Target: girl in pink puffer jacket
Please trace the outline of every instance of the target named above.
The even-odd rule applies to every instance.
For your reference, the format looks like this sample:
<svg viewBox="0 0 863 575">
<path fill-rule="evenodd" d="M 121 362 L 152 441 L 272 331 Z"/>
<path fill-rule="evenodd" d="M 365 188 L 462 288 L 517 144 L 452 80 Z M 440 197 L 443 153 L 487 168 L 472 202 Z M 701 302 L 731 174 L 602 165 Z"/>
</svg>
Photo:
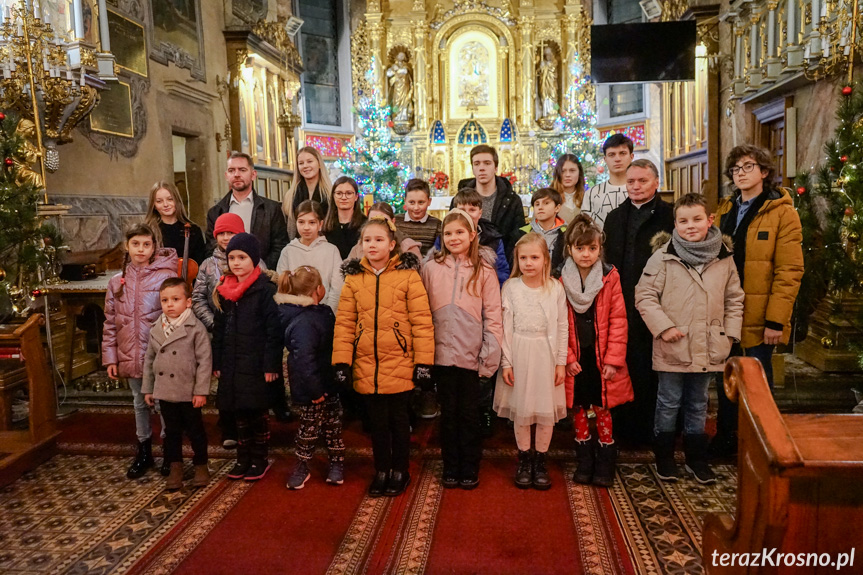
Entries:
<svg viewBox="0 0 863 575">
<path fill-rule="evenodd" d="M 175 250 L 171 248 L 159 248 L 155 233 L 145 224 L 136 224 L 126 232 L 126 253 L 124 261 L 123 272 L 110 279 L 106 294 L 102 349 L 102 361 L 111 379 L 126 378 L 133 395 L 138 443 L 138 453 L 127 473 L 127 478 L 134 479 L 140 477 L 154 464 L 152 456 L 150 412 L 141 390 L 144 360 L 148 344 L 151 325 L 162 313 L 158 289 L 165 279 L 177 276 L 178 260 Z"/>
</svg>

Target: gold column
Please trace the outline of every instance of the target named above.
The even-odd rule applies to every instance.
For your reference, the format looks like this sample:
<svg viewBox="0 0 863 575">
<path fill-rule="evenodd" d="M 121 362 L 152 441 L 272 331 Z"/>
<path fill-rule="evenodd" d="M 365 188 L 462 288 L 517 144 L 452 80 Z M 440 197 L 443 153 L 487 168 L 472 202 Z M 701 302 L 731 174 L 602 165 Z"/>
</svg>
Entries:
<svg viewBox="0 0 863 575">
<path fill-rule="evenodd" d="M 518 22 L 518 26 L 521 33 L 521 49 L 520 76 L 522 80 L 522 89 L 519 95 L 520 105 L 520 128 L 526 132 L 534 127 L 535 122 L 534 113 L 534 96 L 535 62 L 533 38 L 534 19 L 532 15 L 521 17 Z"/>
<path fill-rule="evenodd" d="M 429 127 L 428 108 L 428 79 L 426 57 L 426 33 L 428 29 L 424 12 L 415 12 L 411 23 L 413 44 L 413 58 L 414 96 L 415 104 L 414 113 L 415 129 L 420 132 L 427 131 Z"/>
</svg>

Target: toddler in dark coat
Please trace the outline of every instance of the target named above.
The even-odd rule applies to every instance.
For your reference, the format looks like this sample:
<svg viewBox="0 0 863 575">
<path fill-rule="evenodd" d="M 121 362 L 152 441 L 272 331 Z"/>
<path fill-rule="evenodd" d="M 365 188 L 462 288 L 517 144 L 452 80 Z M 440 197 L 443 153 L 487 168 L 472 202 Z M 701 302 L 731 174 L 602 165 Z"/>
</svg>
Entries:
<svg viewBox="0 0 863 575">
<path fill-rule="evenodd" d="M 292 271 L 284 271 L 280 277 L 278 292 L 275 296 L 284 332 L 284 344 L 288 351 L 287 364 L 292 400 L 300 409 L 300 423 L 296 438 L 296 452 L 298 461 L 286 484 L 289 489 L 302 489 L 310 476 L 309 462 L 312 458 L 317 438 L 322 434 L 325 438 L 329 457 L 329 469 L 326 482 L 332 485 L 342 485 L 343 478 L 344 445 L 342 439 L 342 415 L 338 392 L 331 363 L 335 317 L 330 307 L 320 303 L 326 294 L 320 273 L 312 266 L 301 266 Z"/>
<path fill-rule="evenodd" d="M 234 412 L 237 425 L 238 439 L 236 466 L 228 473 L 228 478 L 254 481 L 263 477 L 269 468 L 268 451 L 269 438 L 268 413 L 271 401 L 270 383 L 276 380 L 281 366 L 282 351 L 281 330 L 277 306 L 274 300 L 275 286 L 258 266 L 260 259 L 260 249 L 257 239 L 252 234 L 242 233 L 232 237 L 226 250 L 229 273 L 223 276 L 220 284 L 214 292 L 214 302 L 218 310 L 215 314 L 212 345 L 214 374 L 219 380 L 217 404 L 220 411 Z"/>
</svg>

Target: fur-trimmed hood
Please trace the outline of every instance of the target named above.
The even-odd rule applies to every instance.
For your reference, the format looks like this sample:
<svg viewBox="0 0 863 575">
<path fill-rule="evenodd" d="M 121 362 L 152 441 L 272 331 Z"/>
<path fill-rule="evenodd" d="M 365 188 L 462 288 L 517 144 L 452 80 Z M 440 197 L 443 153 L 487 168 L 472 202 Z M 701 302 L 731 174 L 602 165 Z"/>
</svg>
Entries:
<svg viewBox="0 0 863 575">
<path fill-rule="evenodd" d="M 420 258 L 412 253 L 408 252 L 395 255 L 389 261 L 386 269 L 405 270 L 412 269 L 419 272 L 420 268 Z M 374 273 L 366 258 L 360 259 L 352 259 L 347 261 L 342 264 L 341 269 L 342 275 L 346 278 L 351 275 L 356 275 L 368 271 Z"/>
<path fill-rule="evenodd" d="M 315 305 L 314 299 L 312 297 L 303 295 L 297 295 L 281 293 L 275 293 L 274 299 L 277 304 L 292 304 L 305 307 L 311 305 Z"/>
</svg>

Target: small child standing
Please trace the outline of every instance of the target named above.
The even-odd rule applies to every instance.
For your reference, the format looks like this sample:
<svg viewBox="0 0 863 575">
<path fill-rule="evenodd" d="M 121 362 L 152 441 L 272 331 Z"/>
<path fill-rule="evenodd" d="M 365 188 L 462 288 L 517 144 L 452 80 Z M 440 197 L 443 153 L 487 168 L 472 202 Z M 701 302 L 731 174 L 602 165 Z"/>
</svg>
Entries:
<svg viewBox="0 0 863 575">
<path fill-rule="evenodd" d="M 561 278 L 567 297 L 569 312 L 569 346 L 567 364 L 567 404 L 574 409 L 577 468 L 572 479 L 578 483 L 609 487 L 614 484 L 617 449 L 613 439 L 610 409 L 634 399 L 626 363 L 627 340 L 628 334 L 626 312 L 618 273 L 614 266 L 604 263 L 601 258 L 603 233 L 587 214 L 578 214 L 571 222 L 565 238 L 569 256 L 562 267 Z M 587 410 L 592 410 L 596 416 L 597 442 L 593 442 L 587 416 Z"/>
<path fill-rule="evenodd" d="M 739 341 L 742 328 L 744 297 L 729 242 L 727 246 L 719 229 L 713 226 L 714 216 L 708 212 L 706 201 L 701 194 L 685 194 L 674 203 L 675 226 L 672 237 L 657 235 L 651 242 L 656 250 L 648 261 L 635 291 L 635 305 L 654 337 L 653 368 L 658 374 L 659 383 L 655 416 L 655 451 L 657 475 L 665 481 L 676 481 L 680 473 L 674 461 L 674 450 L 676 423 L 681 405 L 684 411 L 684 447 L 687 471 L 701 484 L 715 483 L 715 476 L 707 462 L 708 437 L 705 430 L 708 401 L 708 386 L 715 372 L 722 372 L 734 341 Z"/>
<path fill-rule="evenodd" d="M 565 256 L 564 251 L 566 223 L 562 218 L 558 217 L 558 213 L 561 209 L 562 199 L 559 193 L 553 188 L 541 188 L 534 193 L 531 198 L 531 205 L 533 209 L 533 215 L 529 224 L 520 229 L 526 233 L 532 231 L 542 235 L 546 241 L 551 261 L 552 274 L 556 276 L 559 272 Z"/>
<path fill-rule="evenodd" d="M 441 221 L 427 213 L 431 202 L 430 188 L 427 182 L 421 179 L 410 179 L 405 186 L 404 217 L 395 218 L 396 228 L 403 234 L 421 244 L 421 252 L 424 257 L 440 238 L 441 230 Z"/>
<path fill-rule="evenodd" d="M 479 484 L 478 474 L 481 451 L 480 430 L 480 378 L 489 378 L 496 372 L 500 364 L 502 329 L 500 292 L 494 269 L 494 263 L 482 260 L 473 221 L 469 214 L 456 208 L 445 217 L 443 223 L 443 248 L 426 262 L 421 273 L 429 298 L 435 328 L 435 361 L 434 374 L 441 406 L 441 447 L 444 465 L 443 487 L 473 489 Z"/>
<path fill-rule="evenodd" d="M 212 297 L 213 292 L 228 269 L 225 251 L 230 240 L 235 235 L 244 232 L 244 223 L 239 215 L 232 213 L 226 213 L 219 216 L 216 220 L 213 233 L 216 240 L 216 245 L 212 255 L 201 263 L 192 293 L 192 309 L 195 314 L 208 330 L 212 331 L 216 309 Z"/>
<path fill-rule="evenodd" d="M 175 250 L 168 248 L 159 248 L 156 235 L 152 229 L 143 224 L 137 224 L 127 230 L 123 271 L 110 279 L 106 293 L 102 348 L 102 359 L 110 379 L 126 378 L 133 395 L 138 446 L 137 455 L 127 472 L 127 478 L 134 479 L 141 477 L 153 466 L 151 413 L 141 390 L 145 357 L 150 335 L 150 326 L 160 315 L 159 286 L 168 278 L 177 276 L 178 259 Z"/>
<path fill-rule="evenodd" d="M 329 468 L 326 483 L 340 486 L 344 480 L 344 444 L 342 440 L 342 415 L 338 392 L 331 363 L 335 317 L 331 308 L 321 303 L 326 295 L 319 271 L 312 266 L 302 266 L 293 271 L 286 271 L 281 274 L 275 300 L 278 304 L 284 336 L 284 344 L 288 351 L 287 364 L 292 398 L 295 405 L 299 406 L 301 414 L 296 439 L 297 463 L 287 482 L 287 488 L 295 490 L 302 489 L 310 476 L 309 463 L 313 456 L 316 440 L 321 434 L 325 437 L 329 458 Z"/>
<path fill-rule="evenodd" d="M 236 420 L 238 439 L 236 464 L 228 474 L 228 478 L 254 481 L 263 478 L 271 464 L 268 458 L 269 436 L 268 411 L 272 401 L 271 383 L 276 380 L 281 369 L 283 345 L 282 333 L 277 306 L 273 298 L 276 288 L 259 266 L 260 258 L 260 246 L 254 234 L 242 233 L 234 236 L 228 244 L 226 251 L 229 270 L 214 293 L 216 308 L 212 341 L 213 373 L 219 380 L 217 404 L 220 411 L 232 412 Z"/>
<path fill-rule="evenodd" d="M 298 236 L 282 249 L 276 270 L 280 277 L 285 271 L 289 271 L 304 265 L 315 267 L 321 275 L 326 294 L 325 304 L 330 306 L 333 311 L 337 309 L 341 290 L 344 281 L 340 269 L 342 259 L 338 248 L 327 241 L 326 237 L 321 234 L 325 217 L 320 203 L 310 200 L 305 200 L 298 205 L 295 211 Z"/>
<path fill-rule="evenodd" d="M 191 485 L 198 487 L 207 486 L 210 478 L 207 462 L 207 438 L 203 423 L 201 409 L 205 404 L 209 393 L 212 364 L 210 340 L 207 330 L 192 312 L 188 285 L 182 278 L 175 277 L 164 280 L 159 289 L 162 314 L 152 327 L 144 366 L 142 392 L 148 405 L 153 406 L 155 400 L 159 400 L 161 413 L 165 423 L 164 456 L 171 468 L 166 483 L 166 490 L 176 490 L 182 487 L 183 472 L 182 453 L 182 436 L 185 431 L 193 446 L 195 474 Z"/>
<path fill-rule="evenodd" d="M 242 219 L 239 215 L 232 213 L 225 213 L 217 217 L 214 228 L 214 236 L 217 242 L 212 256 L 206 259 L 200 266 L 192 294 L 192 310 L 208 331 L 212 332 L 216 310 L 213 294 L 220 282 L 222 277 L 228 272 L 227 260 L 225 250 L 231 238 L 236 235 L 244 232 L 244 224 Z M 237 436 L 236 423 L 233 418 L 233 412 L 219 412 L 218 426 L 221 432 L 222 446 L 226 449 L 234 449 L 237 445 Z M 262 260 L 259 265 L 264 269 L 265 265 Z"/>
<path fill-rule="evenodd" d="M 514 274 L 502 289 L 503 325 L 503 356 L 494 398 L 494 408 L 498 415 L 512 420 L 519 452 L 515 484 L 522 489 L 533 487 L 539 490 L 548 490 L 552 485 L 547 471 L 545 457 L 549 447 L 555 423 L 566 416 L 565 368 L 567 357 L 568 318 L 564 288 L 560 282 L 552 280 L 550 276 L 550 260 L 545 239 L 534 231 L 520 238 L 514 249 Z M 531 449 L 532 425 L 536 425 L 535 442 L 535 454 Z"/>
<path fill-rule="evenodd" d="M 363 227 L 361 237 L 364 253 L 362 260 L 351 260 L 342 265 L 346 280 L 338 308 L 332 358 L 338 382 L 349 385 L 365 396 L 370 420 L 373 452 L 376 474 L 369 488 L 369 496 L 395 496 L 403 493 L 411 480 L 408 470 L 410 437 L 409 414 L 409 399 L 415 384 L 422 386 L 431 381 L 431 366 L 434 361 L 434 330 L 426 292 L 418 272 L 420 260 L 412 254 L 399 254 L 395 226 L 391 221 L 380 218 L 370 218 Z"/>
<path fill-rule="evenodd" d="M 453 206 L 464 211 L 470 215 L 476 227 L 481 248 L 491 250 L 495 257 L 495 265 L 498 279 L 501 286 L 509 279 L 511 270 L 505 254 L 502 236 L 490 221 L 482 218 L 483 198 L 474 188 L 462 188 L 451 201 Z M 440 248 L 439 243 L 435 246 Z"/>
</svg>

